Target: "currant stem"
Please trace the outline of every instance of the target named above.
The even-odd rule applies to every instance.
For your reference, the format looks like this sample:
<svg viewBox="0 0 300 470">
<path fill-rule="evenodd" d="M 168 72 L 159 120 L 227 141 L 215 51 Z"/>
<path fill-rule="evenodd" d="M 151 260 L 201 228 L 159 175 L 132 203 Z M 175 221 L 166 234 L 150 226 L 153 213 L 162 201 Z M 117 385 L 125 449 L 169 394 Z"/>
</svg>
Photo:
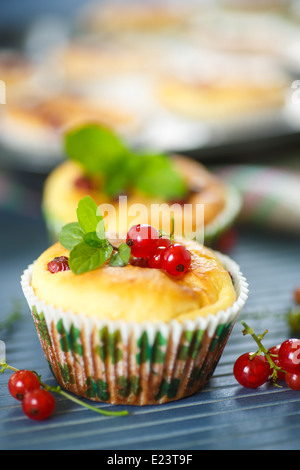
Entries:
<svg viewBox="0 0 300 470">
<path fill-rule="evenodd" d="M 282 368 L 278 367 L 272 360 L 272 356 L 269 351 L 263 345 L 261 341 L 268 332 L 268 330 L 265 330 L 263 334 L 257 335 L 255 334 L 253 329 L 247 325 L 243 320 L 241 323 L 244 326 L 243 335 L 250 334 L 257 344 L 258 346 L 258 351 L 253 354 L 254 357 L 254 355 L 258 355 L 262 353 L 264 354 L 272 370 L 271 378 L 272 378 L 274 385 L 279 385 L 277 384 L 278 376 L 277 371 L 285 372 Z"/>
<path fill-rule="evenodd" d="M 244 327 L 245 328 L 243 332 L 243 334 L 250 334 L 253 338 L 257 344 L 259 349 L 258 350 L 255 354 L 259 354 L 262 352 L 265 354 L 269 353 L 268 352 L 268 351 L 263 345 L 261 342 L 263 338 L 268 332 L 266 329 L 264 333 L 260 335 L 257 335 L 253 332 L 255 331 L 244 322 L 242 321 L 241 323 Z"/>
<path fill-rule="evenodd" d="M 124 416 L 129 414 L 126 410 L 119 412 L 107 411 L 103 409 L 97 408 L 87 403 L 85 403 L 75 397 L 70 395 L 64 391 L 59 388 L 61 387 L 51 387 L 41 383 L 42 386 L 50 391 L 52 391 L 61 395 L 74 402 L 91 410 L 103 415 L 112 416 Z"/>
<path fill-rule="evenodd" d="M 69 394 L 63 390 L 58 386 L 56 387 L 50 386 L 44 383 L 40 380 L 40 376 L 34 371 L 32 371 L 36 374 L 42 388 L 46 389 L 47 391 L 56 393 L 80 405 L 98 413 L 103 415 L 110 416 L 124 416 L 130 414 L 126 410 L 118 412 L 111 411 L 98 408 L 91 405 L 87 403 L 83 402 L 79 399 Z M 19 369 L 9 365 L 5 362 L 0 362 L 1 367 L 0 372 L 3 373 L 7 369 L 18 373 Z"/>
</svg>

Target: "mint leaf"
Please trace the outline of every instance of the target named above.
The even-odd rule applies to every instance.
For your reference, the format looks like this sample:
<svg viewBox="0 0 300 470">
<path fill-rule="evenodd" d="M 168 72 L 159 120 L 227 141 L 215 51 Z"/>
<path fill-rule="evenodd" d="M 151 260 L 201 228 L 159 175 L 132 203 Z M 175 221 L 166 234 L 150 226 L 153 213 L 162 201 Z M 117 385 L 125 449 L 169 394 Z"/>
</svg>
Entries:
<svg viewBox="0 0 300 470">
<path fill-rule="evenodd" d="M 121 257 L 120 257 L 118 252 L 114 252 L 111 257 L 109 261 L 109 265 L 113 267 L 121 267 L 125 266 L 124 262 L 122 261 Z"/>
<path fill-rule="evenodd" d="M 95 248 L 99 248 L 104 246 L 107 245 L 107 241 L 99 238 L 96 232 L 89 232 L 85 234 L 84 233 L 83 239 L 84 243 L 90 247 Z"/>
<path fill-rule="evenodd" d="M 73 247 L 82 241 L 82 240 L 84 233 L 80 227 L 79 223 L 78 222 L 74 222 L 72 223 L 66 224 L 62 229 L 59 235 L 59 241 L 63 247 L 71 251 Z"/>
<path fill-rule="evenodd" d="M 135 181 L 140 173 L 143 163 L 142 159 L 137 155 L 130 153 L 123 156 L 123 158 L 114 165 L 111 165 L 109 169 L 106 173 L 104 182 L 103 183 L 103 189 L 106 194 L 111 197 L 129 192 L 135 185 Z"/>
<path fill-rule="evenodd" d="M 119 247 L 117 252 L 113 253 L 109 261 L 109 265 L 111 266 L 118 267 L 122 267 L 128 264 L 131 253 L 130 247 L 125 243 L 122 243 Z"/>
<path fill-rule="evenodd" d="M 89 196 L 85 196 L 79 201 L 77 211 L 77 216 L 79 224 L 82 229 L 85 233 L 93 232 L 97 230 L 98 225 L 103 219 L 102 215 L 97 215 L 98 209 L 96 202 Z"/>
<path fill-rule="evenodd" d="M 188 193 L 187 184 L 179 173 L 174 167 L 172 160 L 168 157 L 164 155 L 146 155 L 141 157 L 144 160 L 142 169 L 135 183 L 136 187 L 147 194 L 153 197 L 159 197 L 170 201 L 184 198 Z"/>
<path fill-rule="evenodd" d="M 107 243 L 106 245 L 100 248 L 94 248 L 87 245 L 86 243 L 82 242 L 77 245 L 71 250 L 69 260 L 69 265 L 71 270 L 76 274 L 81 274 L 95 269 L 103 265 L 110 257 L 113 249 L 112 246 Z"/>
<path fill-rule="evenodd" d="M 129 260 L 131 254 L 131 250 L 129 246 L 125 243 L 121 243 L 118 250 L 121 258 L 126 264 L 130 261 Z"/>
<path fill-rule="evenodd" d="M 188 193 L 186 184 L 180 173 L 176 169 L 171 158 L 163 154 L 155 155 L 145 155 L 134 152 L 130 149 L 110 130 L 97 124 L 87 124 L 66 133 L 64 145 L 67 156 L 72 160 L 80 164 L 88 175 L 100 175 L 103 182 L 102 190 L 110 197 L 117 196 L 135 187 L 151 197 L 156 197 L 171 201 L 184 198 Z"/>
<path fill-rule="evenodd" d="M 87 124 L 67 132 L 65 135 L 64 143 L 65 151 L 71 160 L 75 161 L 82 165 L 88 174 L 102 173 L 106 173 L 112 165 L 123 159 L 124 155 L 126 155 L 128 151 L 121 141 L 113 132 L 108 129 L 96 124 Z"/>
</svg>

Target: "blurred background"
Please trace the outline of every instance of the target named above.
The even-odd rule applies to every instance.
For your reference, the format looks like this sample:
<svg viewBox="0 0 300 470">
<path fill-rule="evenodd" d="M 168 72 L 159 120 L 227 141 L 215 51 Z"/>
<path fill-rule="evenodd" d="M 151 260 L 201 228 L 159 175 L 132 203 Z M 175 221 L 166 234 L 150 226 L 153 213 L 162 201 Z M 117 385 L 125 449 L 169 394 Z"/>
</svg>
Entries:
<svg viewBox="0 0 300 470">
<path fill-rule="evenodd" d="M 300 1 L 290 0 L 147 1 L 119 0 L 89 2 L 77 0 L 54 1 L 13 0 L 0 3 L 0 206 L 2 210 L 35 216 L 39 213 L 41 191 L 47 174 L 64 159 L 61 143 L 62 132 L 77 123 L 92 120 L 109 126 L 118 133 L 132 146 L 191 155 L 224 178 L 234 182 L 245 197 L 244 219 L 254 220 L 253 205 L 263 202 L 266 207 L 280 206 L 274 225 L 283 229 L 300 230 L 299 194 L 300 91 Z M 256 221 L 261 224 L 265 219 L 261 215 Z"/>
</svg>

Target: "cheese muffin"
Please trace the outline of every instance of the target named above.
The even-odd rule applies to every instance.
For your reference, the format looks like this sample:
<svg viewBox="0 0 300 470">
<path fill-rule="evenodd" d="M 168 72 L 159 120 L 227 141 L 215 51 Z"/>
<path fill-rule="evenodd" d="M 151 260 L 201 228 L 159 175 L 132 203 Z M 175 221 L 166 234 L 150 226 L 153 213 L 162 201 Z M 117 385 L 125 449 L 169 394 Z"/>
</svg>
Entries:
<svg viewBox="0 0 300 470">
<path fill-rule="evenodd" d="M 21 100 L 32 100 L 44 95 L 46 91 L 43 91 L 42 81 L 44 78 L 41 66 L 21 52 L 16 52 L 12 50 L 7 50 L 2 48 L 0 51 L 0 80 L 4 82 L 6 90 L 6 104 L 13 103 L 17 103 Z"/>
<path fill-rule="evenodd" d="M 285 102 L 287 91 L 289 87 L 289 81 L 287 75 L 280 69 L 276 63 L 267 57 L 254 54 L 223 53 L 210 50 L 209 52 L 197 51 L 192 57 L 187 59 L 184 67 L 179 63 L 174 63 L 172 69 L 162 74 L 157 86 L 157 96 L 160 103 L 169 110 L 176 114 L 189 119 L 207 122 L 224 122 L 224 127 L 230 120 L 235 121 L 252 116 L 258 116 L 281 109 Z"/>
<path fill-rule="evenodd" d="M 48 97 L 39 98 L 30 102 L 22 101 L 15 103 L 7 103 L 1 115 L 1 128 L 0 133 L 2 142 L 10 149 L 21 151 L 32 156 L 36 154 L 37 164 L 46 156 L 53 155 L 53 164 L 62 160 L 62 141 L 64 132 L 73 127 L 88 122 L 92 122 L 109 126 L 121 134 L 129 133 L 139 126 L 137 116 L 119 106 L 114 106 L 97 102 L 82 96 L 62 92 Z"/>
<path fill-rule="evenodd" d="M 242 117 L 251 114 L 270 109 L 277 109 L 284 104 L 285 92 L 286 88 L 277 85 L 268 87 L 259 86 L 238 82 L 229 84 L 217 83 L 211 83 L 205 84 L 200 81 L 190 82 L 172 77 L 169 80 L 162 80 L 158 95 L 163 105 L 175 113 L 192 119 L 212 121 L 221 119 Z"/>
<path fill-rule="evenodd" d="M 194 9 L 185 5 L 183 7 L 179 4 L 175 5 L 168 4 L 164 4 L 160 2 L 151 2 L 143 3 L 135 1 L 127 2 L 125 9 L 123 3 L 119 1 L 104 2 L 88 5 L 81 13 L 79 23 L 82 29 L 94 33 L 119 35 L 126 33 L 140 33 L 145 34 L 154 33 L 158 33 L 181 30 L 187 27 L 192 13 Z"/>
<path fill-rule="evenodd" d="M 179 172 L 188 188 L 187 193 L 183 199 L 172 200 L 161 197 L 155 197 L 145 193 L 133 186 L 123 196 L 111 197 L 105 194 L 101 181 L 101 175 L 86 178 L 84 168 L 76 162 L 68 160 L 56 167 L 50 174 L 45 182 L 43 196 L 43 213 L 51 239 L 55 241 L 62 226 L 76 219 L 76 210 L 78 202 L 84 195 L 88 194 L 100 205 L 107 206 L 106 220 L 108 232 L 125 233 L 129 226 L 135 223 L 159 223 L 162 230 L 168 233 L 170 229 L 170 216 L 174 218 L 174 223 L 178 234 L 182 235 L 188 238 L 196 238 L 202 242 L 205 238 L 205 243 L 211 245 L 233 224 L 239 212 L 241 205 L 241 197 L 234 187 L 226 185 L 213 174 L 197 161 L 181 155 L 173 155 L 172 160 L 175 169 Z"/>
<path fill-rule="evenodd" d="M 163 55 L 153 45 L 142 42 L 133 45 L 123 44 L 116 41 L 105 42 L 83 41 L 76 40 L 72 42 L 65 48 L 54 50 L 48 60 L 49 68 L 54 64 L 58 64 L 61 76 L 67 85 L 73 89 L 81 89 L 85 86 L 91 86 L 95 89 L 105 85 L 107 81 L 114 81 L 137 75 L 153 74 L 162 61 Z"/>
<path fill-rule="evenodd" d="M 260 12 L 237 10 L 218 9 L 212 13 L 210 17 L 203 19 L 201 16 L 189 33 L 189 38 L 190 44 L 199 49 L 204 49 L 226 53 L 232 53 L 239 54 L 242 58 L 253 55 L 261 56 L 267 61 L 271 58 L 278 63 L 278 68 L 281 70 L 282 56 L 289 47 L 296 42 L 299 34 L 298 28 L 284 15 L 264 14 Z M 243 68 L 243 64 L 241 60 L 241 68 Z M 255 35 L 252 33 L 255 29 Z"/>
<path fill-rule="evenodd" d="M 238 315 L 246 300 L 248 291 L 246 282 L 235 262 L 195 242 L 180 240 L 180 246 L 190 254 L 190 263 L 186 271 L 178 276 L 170 275 L 165 269 L 146 267 L 130 262 L 121 267 L 112 265 L 106 261 L 99 267 L 79 274 L 71 268 L 71 253 L 58 242 L 46 250 L 23 274 L 21 284 L 30 309 L 45 356 L 57 381 L 67 390 L 92 400 L 118 404 L 146 405 L 163 403 L 191 395 L 206 385 L 215 368 Z M 49 269 L 52 262 L 62 262 L 62 267 L 57 271 Z"/>
</svg>

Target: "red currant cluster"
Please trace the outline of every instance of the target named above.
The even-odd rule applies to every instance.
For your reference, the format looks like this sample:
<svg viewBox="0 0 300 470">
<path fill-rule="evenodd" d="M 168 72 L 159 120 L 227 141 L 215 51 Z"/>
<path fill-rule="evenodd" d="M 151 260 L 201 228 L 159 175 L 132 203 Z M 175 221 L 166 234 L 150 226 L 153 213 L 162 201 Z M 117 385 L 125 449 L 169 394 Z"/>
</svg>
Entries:
<svg viewBox="0 0 300 470">
<path fill-rule="evenodd" d="M 29 370 L 19 370 L 2 361 L 0 364 L 0 372 L 3 373 L 6 369 L 11 370 L 15 373 L 10 377 L 8 384 L 8 388 L 11 395 L 16 399 L 22 402 L 22 407 L 25 414 L 32 419 L 37 420 L 43 420 L 51 416 L 55 408 L 55 400 L 51 392 L 56 393 L 67 399 L 99 414 L 107 416 L 124 416 L 128 415 L 128 410 L 117 411 L 113 411 L 92 406 L 91 404 L 80 400 L 73 395 L 68 394 L 58 386 L 50 386 L 42 382 L 36 373 Z"/>
<path fill-rule="evenodd" d="M 42 388 L 36 374 L 34 372 L 27 370 L 18 370 L 11 375 L 8 384 L 8 388 L 11 395 L 16 399 L 22 402 L 22 408 L 24 413 L 30 418 L 34 420 L 43 420 L 49 417 L 53 412 L 55 408 L 55 401 L 53 395 L 46 389 Z"/>
<path fill-rule="evenodd" d="M 158 230 L 147 224 L 139 224 L 131 227 L 127 233 L 126 242 L 128 246 L 130 246 L 132 256 L 147 261 L 143 265 L 151 268 L 162 269 L 167 273 L 173 276 L 179 276 L 186 273 L 191 263 L 191 254 L 184 246 L 178 243 L 173 243 L 167 236 L 161 236 Z"/>
<path fill-rule="evenodd" d="M 236 379 L 242 386 L 249 388 L 257 388 L 265 383 L 271 378 L 276 385 L 278 381 L 284 380 L 289 388 L 296 390 L 300 390 L 300 339 L 295 338 L 287 339 L 282 343 L 272 347 L 267 350 L 262 346 L 261 341 L 262 335 L 256 336 L 246 325 L 246 333 L 249 332 L 256 341 L 259 346 L 259 350 L 255 353 L 248 352 L 243 354 L 236 360 L 233 368 L 233 372 Z"/>
</svg>

